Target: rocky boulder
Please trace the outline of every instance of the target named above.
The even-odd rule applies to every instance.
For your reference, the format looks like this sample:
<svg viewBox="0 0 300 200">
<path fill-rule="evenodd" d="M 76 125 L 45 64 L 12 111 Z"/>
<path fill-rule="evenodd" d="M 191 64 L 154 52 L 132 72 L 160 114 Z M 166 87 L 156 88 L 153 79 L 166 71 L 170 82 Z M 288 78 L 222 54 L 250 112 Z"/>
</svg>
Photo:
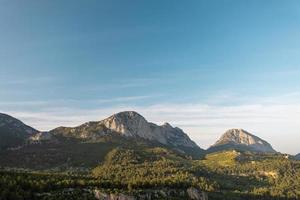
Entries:
<svg viewBox="0 0 300 200">
<path fill-rule="evenodd" d="M 201 191 L 193 187 L 191 187 L 187 189 L 187 193 L 189 198 L 192 200 L 208 200 L 208 198 L 207 193 Z"/>
<path fill-rule="evenodd" d="M 136 198 L 135 197 L 120 193 L 121 194 L 108 194 L 103 192 L 99 190 L 94 190 L 94 194 L 96 199 L 99 200 L 136 200 Z"/>
</svg>

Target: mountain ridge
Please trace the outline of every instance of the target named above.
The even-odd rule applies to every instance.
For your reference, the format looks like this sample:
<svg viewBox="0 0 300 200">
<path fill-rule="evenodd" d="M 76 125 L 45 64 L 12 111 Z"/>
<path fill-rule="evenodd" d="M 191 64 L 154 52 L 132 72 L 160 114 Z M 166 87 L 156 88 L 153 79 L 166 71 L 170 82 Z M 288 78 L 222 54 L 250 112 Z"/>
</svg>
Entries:
<svg viewBox="0 0 300 200">
<path fill-rule="evenodd" d="M 189 148 L 200 148 L 195 142 L 191 140 L 187 134 L 183 132 L 180 128 L 172 127 L 168 122 L 160 126 L 153 123 L 147 121 L 143 116 L 138 113 L 134 111 L 124 111 L 112 115 L 109 117 L 100 121 L 96 121 L 88 122 L 78 126 L 74 127 L 59 127 L 48 132 L 54 135 L 62 136 L 67 137 L 72 137 L 84 139 L 90 139 L 94 140 L 98 137 L 110 134 L 118 134 L 126 137 L 133 138 L 137 137 L 152 141 L 158 142 L 164 145 L 170 145 L 175 147 L 179 147 L 181 146 Z"/>
<path fill-rule="evenodd" d="M 46 132 L 41 132 L 6 114 L 0 114 L 0 136 L 7 135 L 8 131 L 13 136 L 19 136 L 17 137 L 11 137 L 11 140 L 16 139 L 16 143 L 12 142 L 8 145 L 1 145 L 7 147 L 16 147 L 24 143 L 35 144 L 50 141 L 58 142 L 57 137 L 64 138 L 71 138 L 83 140 L 96 141 L 97 138 L 109 135 L 117 135 L 131 139 L 139 138 L 160 143 L 160 144 L 176 148 L 180 151 L 186 151 L 182 149 L 194 149 L 205 152 L 205 150 L 201 149 L 184 131 L 177 127 L 173 127 L 167 122 L 161 125 L 157 125 L 151 122 L 149 122 L 140 114 L 134 111 L 125 111 L 116 113 L 100 121 L 90 121 L 75 127 L 59 127 Z M 224 133 L 216 143 L 207 149 L 208 152 L 230 149 L 244 150 L 257 152 L 272 153 L 276 152 L 268 142 L 242 129 L 230 129 Z M 3 127 L 6 127 L 10 125 L 10 131 L 3 130 Z"/>
<path fill-rule="evenodd" d="M 172 152 L 177 155 L 191 158 L 198 159 L 204 156 L 205 151 L 189 138 L 188 135 L 178 128 L 173 128 L 170 124 L 166 123 L 160 126 L 153 123 L 149 122 L 143 117 L 137 113 L 132 111 L 128 111 L 117 113 L 100 121 L 87 122 L 81 125 L 74 127 L 59 127 L 46 132 L 37 132 L 30 134 L 24 138 L 21 146 L 12 146 L 12 148 L 7 148 L 3 151 L 0 151 L 0 167 L 11 167 L 35 169 L 42 170 L 46 169 L 63 170 L 70 168 L 85 169 L 96 166 L 103 161 L 109 153 L 115 149 L 120 149 L 138 151 L 148 155 L 153 149 L 157 148 L 167 152 Z M 147 158 L 151 160 L 151 157 Z"/>
<path fill-rule="evenodd" d="M 261 152 L 266 153 L 276 153 L 276 152 L 270 144 L 266 141 L 248 132 L 243 129 L 228 129 L 217 141 L 217 142 L 208 149 L 209 152 L 216 151 L 226 150 L 229 149 L 233 149 L 245 151 Z"/>
</svg>

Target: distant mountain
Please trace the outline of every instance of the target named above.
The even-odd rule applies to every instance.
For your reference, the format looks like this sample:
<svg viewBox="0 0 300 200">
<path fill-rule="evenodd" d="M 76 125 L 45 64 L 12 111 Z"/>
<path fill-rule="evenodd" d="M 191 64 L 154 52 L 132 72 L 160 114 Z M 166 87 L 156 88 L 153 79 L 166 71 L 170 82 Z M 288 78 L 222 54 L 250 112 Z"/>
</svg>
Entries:
<svg viewBox="0 0 300 200">
<path fill-rule="evenodd" d="M 300 160 L 300 152 L 299 154 L 295 155 L 295 159 Z"/>
<path fill-rule="evenodd" d="M 0 150 L 6 149 L 9 148 L 14 148 L 24 144 L 27 139 L 34 134 L 38 132 L 37 130 L 25 124 L 19 120 L 10 116 L 9 115 L 0 113 Z"/>
<path fill-rule="evenodd" d="M 39 169 L 72 169 L 72 167 L 79 169 L 85 169 L 96 166 L 105 159 L 108 153 L 116 149 L 128 149 L 140 152 L 146 156 L 156 148 L 161 148 L 163 152 L 172 152 L 177 155 L 184 157 L 190 156 L 194 158 L 198 158 L 203 157 L 205 151 L 189 138 L 182 130 L 167 123 L 160 126 L 149 122 L 138 113 L 131 111 L 117 113 L 101 121 L 88 122 L 76 127 L 60 127 L 47 132 L 40 132 L 23 124 L 19 121 L 13 118 L 14 122 L 7 120 L 1 126 L 10 128 L 5 128 L 12 131 L 5 131 L 6 135 L 12 135 L 21 136 L 18 145 L 25 144 L 20 148 L 7 149 L 4 151 L 0 151 L 0 166 Z M 152 152 L 152 156 L 144 157 L 150 161 L 153 157 Z M 3 134 L 0 134 L 0 141 L 2 141 Z M 16 125 L 11 127 L 12 123 Z"/>
<path fill-rule="evenodd" d="M 233 149 L 245 151 L 261 152 L 266 153 L 276 153 L 276 152 L 269 143 L 262 139 L 242 129 L 231 129 L 227 131 L 226 131 L 216 143 L 208 149 L 208 152 L 220 151 L 224 150 Z"/>
<path fill-rule="evenodd" d="M 136 138 L 140 138 L 151 141 L 181 149 L 187 148 L 191 148 L 200 149 L 195 142 L 190 139 L 187 134 L 177 127 L 173 128 L 170 124 L 166 123 L 161 126 L 149 122 L 142 116 L 136 112 L 132 111 L 125 111 L 113 115 L 103 120 L 96 122 L 88 122 L 77 127 L 72 128 L 64 127 L 60 127 L 50 131 L 50 133 L 56 136 L 61 136 L 69 138 L 73 138 L 91 140 L 97 140 L 99 137 L 112 134 L 116 134 L 122 136 L 133 139 Z"/>
</svg>

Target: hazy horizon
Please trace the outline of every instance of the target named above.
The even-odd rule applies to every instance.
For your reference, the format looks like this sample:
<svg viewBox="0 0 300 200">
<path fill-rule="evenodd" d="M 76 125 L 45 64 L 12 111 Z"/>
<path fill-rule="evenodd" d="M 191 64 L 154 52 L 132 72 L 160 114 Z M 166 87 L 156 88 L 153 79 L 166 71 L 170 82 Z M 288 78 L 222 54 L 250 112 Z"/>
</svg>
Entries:
<svg viewBox="0 0 300 200">
<path fill-rule="evenodd" d="M 201 148 L 206 148 L 214 143 L 228 128 L 242 128 L 271 143 L 275 150 L 285 153 L 295 154 L 299 153 L 300 129 L 300 42 L 299 38 L 300 30 L 300 1 L 191 1 L 187 2 L 161 1 L 90 1 L 85 3 L 70 1 L 25 1 L 5 0 L 0 2 L 0 80 L 0 112 L 9 114 L 40 130 L 47 130 L 60 126 L 75 126 L 87 121 L 100 120 L 114 113 L 126 110 L 133 110 L 139 112 L 149 121 L 160 124 L 167 122 L 184 130 Z"/>
</svg>

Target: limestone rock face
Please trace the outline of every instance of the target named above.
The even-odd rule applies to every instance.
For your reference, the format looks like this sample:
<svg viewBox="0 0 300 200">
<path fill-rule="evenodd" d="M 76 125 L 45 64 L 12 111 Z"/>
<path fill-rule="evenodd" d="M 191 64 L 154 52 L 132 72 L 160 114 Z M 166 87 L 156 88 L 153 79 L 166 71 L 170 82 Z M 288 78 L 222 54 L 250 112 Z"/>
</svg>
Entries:
<svg viewBox="0 0 300 200">
<path fill-rule="evenodd" d="M 208 150 L 218 149 L 222 150 L 223 149 L 229 149 L 229 148 L 246 150 L 258 152 L 270 153 L 274 153 L 276 152 L 269 143 L 262 139 L 254 135 L 253 135 L 246 131 L 242 129 L 231 129 L 227 131 L 221 136 L 221 138 Z"/>
<path fill-rule="evenodd" d="M 93 190 L 94 195 L 96 199 L 101 200 L 141 200 L 162 199 L 172 199 L 176 196 L 176 199 L 181 199 L 202 200 L 208 200 L 208 196 L 206 192 L 203 192 L 193 187 L 191 187 L 186 190 L 184 189 L 185 190 L 178 189 L 180 190 L 172 189 L 166 189 L 166 188 L 162 190 L 149 190 L 146 192 L 135 194 L 134 196 L 121 193 L 115 194 L 107 193 L 102 191 L 98 189 Z"/>
<path fill-rule="evenodd" d="M 118 134 L 125 137 L 130 137 L 134 138 L 137 137 L 149 140 L 158 142 L 165 145 L 170 145 L 174 147 L 178 147 L 199 148 L 196 143 L 191 140 L 181 129 L 177 128 L 173 128 L 170 124 L 166 123 L 161 126 L 149 122 L 142 116 L 136 112 L 132 111 L 125 111 L 113 115 L 101 121 L 95 122 L 89 122 L 74 128 L 60 127 L 51 131 L 49 131 L 55 135 L 62 135 L 66 137 L 73 137 L 85 139 L 91 139 L 95 138 L 112 133 Z"/>
<path fill-rule="evenodd" d="M 43 142 L 54 141 L 55 139 L 51 133 L 47 132 L 39 132 L 37 133 L 36 133 L 29 137 L 28 142 L 30 144 L 37 144 Z"/>
<path fill-rule="evenodd" d="M 133 111 L 129 111 L 125 112 L 121 112 L 114 115 L 100 122 L 104 124 L 104 126 L 122 135 L 132 137 L 140 137 L 146 139 L 157 141 L 163 144 L 170 144 L 174 146 L 197 147 L 197 146 L 181 129 L 177 128 L 173 128 L 170 124 L 166 123 L 161 126 L 159 126 L 153 123 L 149 123 L 144 117 L 137 113 Z"/>
<path fill-rule="evenodd" d="M 136 200 L 136 198 L 132 196 L 126 195 L 121 193 L 119 194 L 110 194 L 104 193 L 99 190 L 94 190 L 94 194 L 96 199 L 99 200 Z"/>
<path fill-rule="evenodd" d="M 151 139 L 155 138 L 155 134 L 151 134 L 151 129 L 148 123 L 144 117 L 135 112 L 130 111 L 128 112 L 123 112 L 115 114 L 108 118 L 100 122 L 100 123 L 104 124 L 105 127 L 125 136 L 139 136 L 147 139 Z"/>
</svg>

